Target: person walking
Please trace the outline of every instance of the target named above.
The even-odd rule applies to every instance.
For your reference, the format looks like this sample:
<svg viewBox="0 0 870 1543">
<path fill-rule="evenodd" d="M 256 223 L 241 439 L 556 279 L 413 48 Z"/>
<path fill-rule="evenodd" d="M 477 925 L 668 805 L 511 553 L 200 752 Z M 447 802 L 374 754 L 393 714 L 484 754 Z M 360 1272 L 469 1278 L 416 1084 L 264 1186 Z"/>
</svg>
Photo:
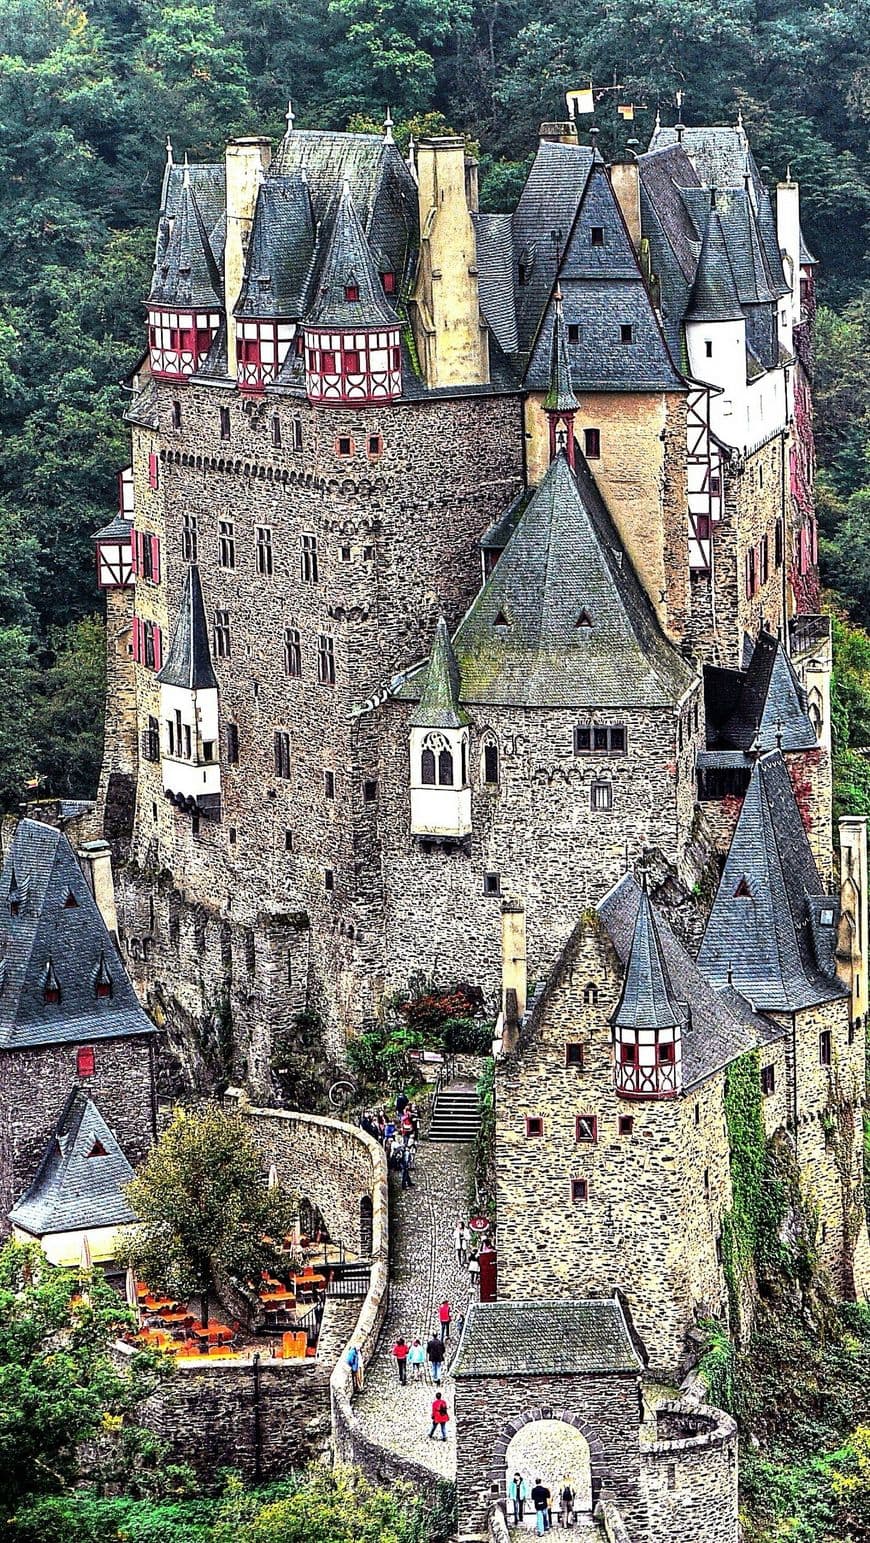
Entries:
<svg viewBox="0 0 870 1543">
<path fill-rule="evenodd" d="M 442 1340 L 446 1343 L 450 1336 L 451 1311 L 449 1301 L 444 1299 L 439 1308 L 439 1320 Z"/>
<path fill-rule="evenodd" d="M 574 1526 L 575 1516 L 575 1497 L 569 1483 L 566 1481 L 560 1493 L 560 1523 L 562 1527 L 567 1528 Z"/>
<path fill-rule="evenodd" d="M 407 1375 L 407 1361 L 410 1348 L 404 1338 L 400 1336 L 394 1345 L 393 1350 L 393 1355 L 397 1363 L 399 1383 L 403 1386 L 406 1385 Z"/>
<path fill-rule="evenodd" d="M 531 1499 L 535 1509 L 536 1517 L 536 1531 L 538 1535 L 543 1535 L 551 1526 L 550 1514 L 550 1503 L 551 1497 L 550 1492 L 543 1484 L 540 1478 L 537 1478 L 531 1492 Z"/>
<path fill-rule="evenodd" d="M 479 1288 L 480 1266 L 477 1256 L 472 1256 L 469 1261 L 468 1267 L 472 1296 L 476 1295 Z"/>
<path fill-rule="evenodd" d="M 445 1352 L 444 1342 L 436 1333 L 427 1342 L 426 1352 L 430 1365 L 432 1379 L 436 1386 L 440 1385 Z"/>
<path fill-rule="evenodd" d="M 458 1220 L 455 1227 L 453 1235 L 453 1244 L 456 1262 L 458 1267 L 464 1268 L 466 1264 L 466 1257 L 464 1245 L 464 1237 L 462 1221 Z"/>
<path fill-rule="evenodd" d="M 409 1104 L 409 1100 L 403 1089 L 397 1096 L 395 1106 L 397 1115 L 401 1118 Z"/>
<path fill-rule="evenodd" d="M 443 1396 L 439 1393 L 433 1400 L 431 1410 L 432 1425 L 429 1435 L 429 1439 L 435 1439 L 439 1431 L 442 1441 L 446 1441 L 446 1427 L 449 1420 L 449 1411 Z"/>
<path fill-rule="evenodd" d="M 351 1372 L 353 1388 L 357 1392 L 361 1390 L 362 1386 L 362 1364 L 358 1348 L 354 1345 L 350 1345 L 347 1350 L 346 1355 L 346 1361 Z"/>
<path fill-rule="evenodd" d="M 411 1369 L 411 1377 L 414 1382 L 422 1382 L 425 1360 L 425 1352 L 419 1339 L 415 1339 L 412 1344 L 408 1355 L 408 1364 Z"/>
<path fill-rule="evenodd" d="M 411 1178 L 411 1170 L 413 1154 L 409 1146 L 403 1145 L 401 1149 L 400 1159 L 401 1163 L 401 1187 L 402 1191 L 415 1187 Z"/>
<path fill-rule="evenodd" d="M 517 1471 L 511 1481 L 508 1488 L 508 1497 L 512 1504 L 513 1510 L 513 1520 L 515 1525 L 520 1525 L 523 1521 L 525 1504 L 529 1497 L 529 1491 L 527 1483 Z"/>
</svg>

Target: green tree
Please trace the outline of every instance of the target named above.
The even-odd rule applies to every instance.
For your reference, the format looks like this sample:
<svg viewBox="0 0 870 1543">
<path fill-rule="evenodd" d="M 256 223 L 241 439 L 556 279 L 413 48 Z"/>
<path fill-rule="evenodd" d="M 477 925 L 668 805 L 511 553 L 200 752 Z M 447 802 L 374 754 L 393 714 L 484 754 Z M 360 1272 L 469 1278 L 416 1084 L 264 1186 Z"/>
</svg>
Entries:
<svg viewBox="0 0 870 1543">
<path fill-rule="evenodd" d="M 33 706 L 32 723 L 36 761 L 47 792 L 60 796 L 92 797 L 96 791 L 103 749 L 101 713 L 94 706 L 104 701 L 106 680 L 105 649 L 105 627 L 98 617 L 89 617 L 52 632 L 50 642 L 53 652 L 48 659 Z"/>
<path fill-rule="evenodd" d="M 22 800 L 24 785 L 32 778 L 35 762 L 31 723 L 31 699 L 32 671 L 28 634 L 20 627 L 0 627 L 0 811 L 14 808 Z"/>
<path fill-rule="evenodd" d="M 194 1293 L 202 1294 L 202 1323 L 208 1323 L 208 1293 L 223 1274 L 245 1281 L 258 1281 L 263 1270 L 275 1264 L 277 1246 L 294 1223 L 293 1200 L 278 1187 L 268 1188 L 262 1162 L 243 1117 L 211 1103 L 195 1111 L 178 1110 L 170 1126 L 161 1136 L 126 1192 L 139 1221 L 127 1236 L 123 1254 L 150 1286 L 185 1298 Z"/>
</svg>

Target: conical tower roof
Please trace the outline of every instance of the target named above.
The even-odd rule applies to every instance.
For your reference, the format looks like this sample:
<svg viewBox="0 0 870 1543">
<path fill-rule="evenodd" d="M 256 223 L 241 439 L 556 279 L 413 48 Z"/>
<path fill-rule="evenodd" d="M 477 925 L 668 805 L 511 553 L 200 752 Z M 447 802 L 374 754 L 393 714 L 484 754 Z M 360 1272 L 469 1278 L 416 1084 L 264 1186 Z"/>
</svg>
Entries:
<svg viewBox="0 0 870 1543">
<path fill-rule="evenodd" d="M 722 321 L 742 319 L 743 315 L 723 229 L 713 193 L 713 201 L 702 244 L 695 277 L 685 316 L 687 321 Z"/>
<path fill-rule="evenodd" d="M 627 962 L 620 1001 L 611 1021 L 616 1026 L 637 1029 L 676 1028 L 686 1022 L 687 1010 L 676 1000 L 665 963 L 654 912 L 644 883 L 640 896 L 630 953 Z"/>
<path fill-rule="evenodd" d="M 201 583 L 197 565 L 191 563 L 185 578 L 177 621 L 167 659 L 157 677 L 158 682 L 188 690 L 217 689 L 218 685 L 211 659 Z"/>
<path fill-rule="evenodd" d="M 314 223 L 309 190 L 302 174 L 291 177 L 270 176 L 260 184 L 251 232 L 244 282 L 234 313 L 240 317 L 299 317 L 303 310 L 311 273 L 315 242 Z"/>
<path fill-rule="evenodd" d="M 178 208 L 165 246 L 155 268 L 149 304 L 213 310 L 223 305 L 221 278 L 186 167 Z"/>
<path fill-rule="evenodd" d="M 378 269 L 352 200 L 349 183 L 344 181 L 316 285 L 315 297 L 306 324 L 347 329 L 356 328 L 396 327 L 399 319 L 384 294 Z M 357 298 L 348 298 L 348 291 L 355 292 Z"/>
<path fill-rule="evenodd" d="M 554 318 L 552 333 L 549 384 L 543 407 L 546 412 L 568 413 L 577 411 L 579 407 L 573 388 L 561 291 L 557 288 L 555 296 Z"/>
<path fill-rule="evenodd" d="M 466 725 L 469 719 L 459 704 L 460 672 L 445 619 L 441 615 L 437 624 L 431 654 L 424 681 L 421 699 L 410 719 L 411 725 L 417 727 L 458 728 Z"/>
</svg>

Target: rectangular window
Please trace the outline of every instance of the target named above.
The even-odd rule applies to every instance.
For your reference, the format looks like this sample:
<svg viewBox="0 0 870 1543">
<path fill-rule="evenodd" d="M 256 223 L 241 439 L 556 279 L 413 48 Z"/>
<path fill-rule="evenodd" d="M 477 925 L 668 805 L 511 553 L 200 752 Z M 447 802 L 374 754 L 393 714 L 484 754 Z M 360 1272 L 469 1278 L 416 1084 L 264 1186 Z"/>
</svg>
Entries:
<svg viewBox="0 0 870 1543">
<path fill-rule="evenodd" d="M 396 291 L 396 274 L 392 271 L 384 271 L 381 276 L 382 287 L 385 294 L 394 294 Z"/>
<path fill-rule="evenodd" d="M 360 372 L 360 356 L 358 350 L 343 350 L 343 369 L 345 374 L 356 374 Z"/>
<path fill-rule="evenodd" d="M 383 448 L 383 437 L 379 434 L 375 434 L 368 437 L 368 455 L 373 458 L 378 457 L 382 454 Z"/>
<path fill-rule="evenodd" d="M 301 419 L 297 417 L 292 420 L 292 448 L 294 452 L 301 452 L 303 445 L 303 436 Z"/>
<path fill-rule="evenodd" d="M 198 523 L 197 516 L 189 513 L 184 513 L 182 517 L 181 546 L 181 552 L 182 560 L 189 563 L 196 563 L 198 559 Z"/>
<path fill-rule="evenodd" d="M 587 459 L 599 459 L 601 454 L 600 432 L 599 428 L 586 428 L 584 431 L 584 452 Z"/>
<path fill-rule="evenodd" d="M 302 672 L 300 631 L 295 627 L 285 628 L 284 635 L 284 669 L 287 676 L 294 678 L 301 678 Z"/>
<path fill-rule="evenodd" d="M 168 754 L 173 757 L 175 753 L 175 731 L 173 719 L 166 719 Z"/>
<path fill-rule="evenodd" d="M 320 635 L 318 639 L 318 678 L 321 684 L 335 686 L 335 670 L 334 641 L 329 635 Z"/>
<path fill-rule="evenodd" d="M 324 877 L 325 889 L 330 892 L 334 891 L 334 872 L 331 868 L 324 871 Z"/>
<path fill-rule="evenodd" d="M 775 1069 L 773 1065 L 761 1067 L 761 1091 L 763 1096 L 768 1096 L 774 1093 L 775 1089 Z"/>
<path fill-rule="evenodd" d="M 637 1062 L 637 1045 L 632 1041 L 620 1042 L 620 1062 L 624 1065 L 635 1065 Z"/>
<path fill-rule="evenodd" d="M 156 762 L 159 758 L 159 723 L 156 717 L 149 715 L 147 721 L 148 725 L 143 738 L 143 754 L 145 759 L 151 762 Z"/>
<path fill-rule="evenodd" d="M 500 874 L 495 872 L 489 872 L 484 874 L 484 894 L 489 895 L 500 895 Z"/>
<path fill-rule="evenodd" d="M 594 725 L 593 730 L 593 750 L 606 752 L 608 748 L 608 744 L 609 738 L 607 726 Z"/>
<path fill-rule="evenodd" d="M 273 561 L 272 530 L 267 527 L 258 526 L 255 531 L 256 545 L 256 563 L 257 573 L 262 576 L 271 576 L 274 570 Z"/>
<path fill-rule="evenodd" d="M 705 357 L 712 358 L 713 354 L 713 341 L 708 339 L 705 342 Z"/>
<path fill-rule="evenodd" d="M 274 763 L 276 776 L 282 779 L 289 779 L 291 775 L 291 737 L 289 732 L 284 730 L 276 730 L 274 734 Z"/>
<path fill-rule="evenodd" d="M 182 415 L 180 402 L 176 400 L 172 404 L 172 425 L 174 429 L 180 429 L 182 425 Z"/>
<path fill-rule="evenodd" d="M 620 325 L 620 342 L 623 344 L 630 344 L 633 340 L 633 328 L 632 324 L 624 323 Z"/>
<path fill-rule="evenodd" d="M 758 566 L 759 586 L 763 585 L 767 582 L 769 571 L 769 547 L 767 534 L 760 538 L 758 549 Z"/>
<path fill-rule="evenodd" d="M 378 791 L 378 784 L 376 779 L 368 779 L 363 782 L 363 797 L 365 803 L 373 803 L 377 801 Z"/>
<path fill-rule="evenodd" d="M 628 1136 L 633 1133 L 634 1117 L 630 1115 L 620 1115 L 618 1118 L 618 1132 L 620 1136 Z"/>
<path fill-rule="evenodd" d="M 591 807 L 593 811 L 610 811 L 613 806 L 612 784 L 605 782 L 596 782 L 591 785 Z"/>
<path fill-rule="evenodd" d="M 324 793 L 327 800 L 334 800 L 335 796 L 335 779 L 334 772 L 327 770 L 324 773 Z"/>
<path fill-rule="evenodd" d="M 342 435 L 337 438 L 335 449 L 338 456 L 345 458 L 352 456 L 354 452 L 353 440 L 350 436 Z"/>
<path fill-rule="evenodd" d="M 192 760 L 192 733 L 190 724 L 183 724 L 184 746 L 184 756 L 188 761 Z"/>
<path fill-rule="evenodd" d="M 830 1030 L 822 1030 L 819 1035 L 819 1059 L 820 1065 L 828 1067 L 832 1065 L 832 1038 Z"/>
<path fill-rule="evenodd" d="M 590 244 L 594 247 L 603 247 L 605 243 L 604 238 L 604 228 L 600 226 L 592 226 L 590 229 Z"/>
<path fill-rule="evenodd" d="M 312 583 L 317 583 L 319 572 L 317 541 L 316 536 L 312 534 L 302 534 L 301 539 L 301 577 L 303 582 Z"/>
<path fill-rule="evenodd" d="M 571 1200 L 573 1204 L 584 1203 L 588 1201 L 588 1181 L 584 1178 L 576 1178 L 571 1180 Z"/>
<path fill-rule="evenodd" d="M 234 521 L 222 518 L 219 522 L 219 562 L 221 567 L 228 570 L 234 570 L 236 565 L 235 536 Z"/>
<path fill-rule="evenodd" d="M 543 1136 L 544 1128 L 544 1124 L 543 1117 L 537 1116 L 533 1116 L 525 1118 L 525 1132 L 527 1137 L 532 1138 L 539 1138 Z"/>
<path fill-rule="evenodd" d="M 755 548 L 750 548 L 745 555 L 745 589 L 747 598 L 752 598 L 756 592 L 756 553 Z"/>
<path fill-rule="evenodd" d="M 228 764 L 239 764 L 239 732 L 237 724 L 229 722 L 225 724 L 226 759 Z"/>
<path fill-rule="evenodd" d="M 574 748 L 575 754 L 585 753 L 591 750 L 592 746 L 591 725 L 577 725 L 574 730 Z"/>
<path fill-rule="evenodd" d="M 670 1065 L 674 1063 L 675 1057 L 675 1046 L 673 1042 L 667 1042 L 658 1044 L 658 1060 L 660 1064 Z"/>
<path fill-rule="evenodd" d="M 143 624 L 143 637 L 142 660 L 147 667 L 158 673 L 162 667 L 162 636 L 160 627 L 156 624 L 149 621 Z"/>
<path fill-rule="evenodd" d="M 76 1069 L 78 1077 L 92 1077 L 95 1072 L 95 1051 L 93 1047 L 80 1047 L 76 1054 Z"/>
<path fill-rule="evenodd" d="M 231 654 L 229 611 L 222 609 L 216 609 L 214 615 L 214 650 L 217 658 L 229 658 Z"/>
<path fill-rule="evenodd" d="M 230 413 L 228 407 L 220 407 L 219 412 L 220 439 L 227 442 L 230 438 Z"/>
<path fill-rule="evenodd" d="M 593 1115 L 577 1115 L 575 1123 L 575 1141 L 593 1144 L 597 1143 L 597 1117 Z"/>
<path fill-rule="evenodd" d="M 271 440 L 273 447 L 280 448 L 282 444 L 281 422 L 278 415 L 274 414 L 271 419 Z"/>
<path fill-rule="evenodd" d="M 569 323 L 567 326 L 567 335 L 569 344 L 575 345 L 580 342 L 581 331 L 579 323 Z"/>
<path fill-rule="evenodd" d="M 567 1042 L 565 1048 L 565 1063 L 566 1067 L 572 1067 L 582 1069 L 584 1064 L 584 1054 L 583 1045 L 578 1042 Z"/>
<path fill-rule="evenodd" d="M 286 852 L 292 852 L 294 848 L 293 835 L 293 831 L 290 829 L 285 829 L 284 843 Z"/>
</svg>

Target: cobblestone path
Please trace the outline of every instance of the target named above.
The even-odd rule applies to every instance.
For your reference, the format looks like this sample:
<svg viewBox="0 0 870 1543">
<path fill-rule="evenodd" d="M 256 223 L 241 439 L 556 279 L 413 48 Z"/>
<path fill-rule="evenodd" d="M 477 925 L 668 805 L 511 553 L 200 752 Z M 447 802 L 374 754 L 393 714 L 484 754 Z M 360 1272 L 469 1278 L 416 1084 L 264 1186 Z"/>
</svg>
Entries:
<svg viewBox="0 0 870 1543">
<path fill-rule="evenodd" d="M 367 1370 L 365 1390 L 354 1400 L 354 1409 L 366 1433 L 386 1447 L 427 1466 L 445 1478 L 455 1478 L 456 1460 L 453 1420 L 453 1384 L 448 1368 L 457 1343 L 457 1317 L 466 1311 L 472 1290 L 467 1271 L 456 1265 L 451 1238 L 457 1219 L 468 1215 L 467 1180 L 471 1145 L 421 1142 L 419 1146 L 413 1176 L 414 1188 L 401 1193 L 399 1176 L 390 1174 L 392 1245 L 390 1303 L 378 1350 Z M 443 1389 L 450 1413 L 446 1442 L 428 1439 L 433 1391 L 427 1368 L 423 1384 L 400 1387 L 391 1348 L 401 1333 L 410 1344 L 418 1337 L 424 1345 L 438 1324 L 438 1308 L 444 1297 L 450 1302 L 453 1316 Z"/>
</svg>

